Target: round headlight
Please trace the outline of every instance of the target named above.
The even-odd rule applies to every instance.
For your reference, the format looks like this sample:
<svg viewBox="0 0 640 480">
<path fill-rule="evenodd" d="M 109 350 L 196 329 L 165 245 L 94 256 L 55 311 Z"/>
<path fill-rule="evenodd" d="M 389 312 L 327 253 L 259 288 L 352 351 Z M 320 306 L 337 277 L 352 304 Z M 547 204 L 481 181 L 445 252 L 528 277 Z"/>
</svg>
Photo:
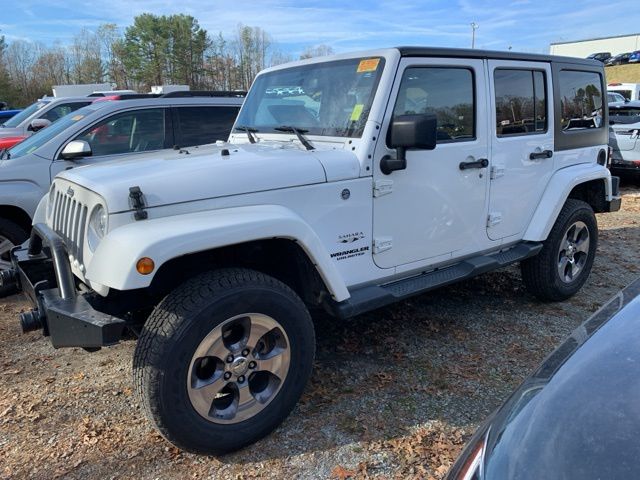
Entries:
<svg viewBox="0 0 640 480">
<path fill-rule="evenodd" d="M 92 251 L 95 251 L 100 241 L 104 236 L 106 234 L 108 218 L 106 210 L 102 205 L 97 205 L 93 210 L 90 217 L 87 233 L 87 238 L 89 246 Z"/>
</svg>

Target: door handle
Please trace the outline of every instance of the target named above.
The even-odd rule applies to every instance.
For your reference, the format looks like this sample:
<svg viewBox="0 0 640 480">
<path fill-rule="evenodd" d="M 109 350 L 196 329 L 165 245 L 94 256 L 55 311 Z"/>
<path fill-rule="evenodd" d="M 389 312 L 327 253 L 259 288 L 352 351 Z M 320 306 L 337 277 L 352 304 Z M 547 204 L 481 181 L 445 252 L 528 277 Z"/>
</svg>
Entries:
<svg viewBox="0 0 640 480">
<path fill-rule="evenodd" d="M 459 167 L 460 170 L 464 170 L 474 168 L 486 168 L 489 164 L 489 163 L 488 159 L 478 159 L 477 161 L 467 162 L 460 162 Z"/>
<path fill-rule="evenodd" d="M 545 150 L 541 152 L 531 152 L 529 156 L 530 160 L 543 159 L 551 158 L 553 156 L 553 152 L 550 150 Z"/>
</svg>

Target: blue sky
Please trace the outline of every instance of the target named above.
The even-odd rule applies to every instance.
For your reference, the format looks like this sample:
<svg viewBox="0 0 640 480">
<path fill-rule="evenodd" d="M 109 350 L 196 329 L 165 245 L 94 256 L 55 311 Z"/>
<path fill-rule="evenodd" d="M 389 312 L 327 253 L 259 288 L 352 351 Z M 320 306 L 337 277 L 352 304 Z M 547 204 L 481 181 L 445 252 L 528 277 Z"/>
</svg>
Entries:
<svg viewBox="0 0 640 480">
<path fill-rule="evenodd" d="M 516 51 L 547 53 L 551 42 L 640 32 L 640 10 L 635 0 L 618 1 L 585 0 L 565 2 L 545 0 L 480 1 L 464 0 L 381 0 L 366 2 L 287 0 L 179 0 L 90 0 L 0 0 L 6 6 L 0 18 L 0 31 L 9 42 L 18 39 L 42 42 L 49 46 L 56 42 L 66 44 L 84 27 L 92 31 L 103 23 L 114 23 L 123 29 L 131 24 L 136 15 L 147 12 L 158 14 L 183 13 L 193 15 L 212 36 L 220 32 L 231 40 L 239 23 L 261 27 L 271 35 L 279 50 L 296 56 L 307 46 L 328 44 L 337 52 L 402 45 L 419 45 L 469 47 L 471 42 L 471 21 L 480 25 L 476 32 L 476 48 L 504 50 L 510 46 Z"/>
</svg>

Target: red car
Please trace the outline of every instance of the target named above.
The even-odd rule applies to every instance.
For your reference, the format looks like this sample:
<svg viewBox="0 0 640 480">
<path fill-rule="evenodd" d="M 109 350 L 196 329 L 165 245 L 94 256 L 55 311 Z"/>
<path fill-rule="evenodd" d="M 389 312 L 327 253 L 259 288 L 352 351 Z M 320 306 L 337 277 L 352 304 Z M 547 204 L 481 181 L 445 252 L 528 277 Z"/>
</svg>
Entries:
<svg viewBox="0 0 640 480">
<path fill-rule="evenodd" d="M 6 149 L 10 148 L 12 147 L 26 138 L 28 138 L 25 136 L 16 136 L 12 137 L 0 138 L 0 151 Z"/>
</svg>

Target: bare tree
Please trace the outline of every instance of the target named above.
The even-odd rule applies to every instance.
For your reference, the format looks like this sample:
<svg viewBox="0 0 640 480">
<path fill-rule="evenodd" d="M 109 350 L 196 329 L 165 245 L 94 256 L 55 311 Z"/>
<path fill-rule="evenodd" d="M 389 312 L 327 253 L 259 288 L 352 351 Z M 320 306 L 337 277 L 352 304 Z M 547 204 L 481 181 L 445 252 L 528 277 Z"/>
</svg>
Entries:
<svg viewBox="0 0 640 480">
<path fill-rule="evenodd" d="M 321 45 L 307 47 L 300 56 L 300 59 L 306 59 L 314 57 L 326 56 L 334 54 L 334 51 L 332 47 L 325 44 L 319 44 Z"/>
</svg>

